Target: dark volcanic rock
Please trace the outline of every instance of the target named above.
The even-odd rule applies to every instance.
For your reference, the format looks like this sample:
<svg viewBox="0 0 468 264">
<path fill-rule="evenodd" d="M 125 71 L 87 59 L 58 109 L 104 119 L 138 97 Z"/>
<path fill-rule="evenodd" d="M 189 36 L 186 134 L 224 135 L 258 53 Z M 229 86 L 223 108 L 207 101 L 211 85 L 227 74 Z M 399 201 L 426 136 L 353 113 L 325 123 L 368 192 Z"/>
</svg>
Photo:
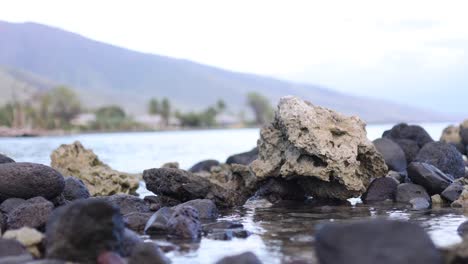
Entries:
<svg viewBox="0 0 468 264">
<path fill-rule="evenodd" d="M 166 207 L 162 207 L 162 208 L 157 211 L 157 212 L 153 214 L 147 222 L 144 229 L 145 234 L 152 235 L 164 235 L 168 233 L 168 223 L 174 211 L 172 208 Z"/>
<path fill-rule="evenodd" d="M 12 159 L 4 155 L 0 154 L 0 164 L 9 163 L 13 163 L 16 162 Z"/>
<path fill-rule="evenodd" d="M 48 257 L 78 262 L 90 263 L 94 263 L 101 252 L 109 251 L 121 253 L 122 242 L 124 235 L 124 222 L 117 208 L 105 201 L 97 199 L 88 199 L 84 200 L 77 200 L 68 205 L 56 209 L 47 224 L 46 231 L 46 253 Z"/>
<path fill-rule="evenodd" d="M 44 227 L 48 219 L 54 208 L 54 205 L 49 201 L 41 197 L 36 197 L 28 200 L 18 206 L 8 213 L 7 228 L 10 229 L 18 229 L 24 226 L 40 229 Z"/>
<path fill-rule="evenodd" d="M 121 250 L 120 252 L 122 257 L 129 257 L 135 248 L 138 244 L 143 243 L 143 239 L 138 234 L 131 230 L 127 228 L 125 228 L 123 238 L 121 244 Z"/>
<path fill-rule="evenodd" d="M 394 140 L 401 139 L 407 139 L 416 141 L 419 147 L 422 148 L 426 144 L 434 141 L 427 132 L 421 126 L 415 125 L 410 125 L 403 123 L 396 125 L 390 130 L 384 132 L 382 137 L 387 138 Z"/>
<path fill-rule="evenodd" d="M 6 163 L 4 164 L 0 164 L 0 199 L 3 200 L 14 197 L 27 199 L 39 196 L 41 196 L 47 199 L 51 199 L 61 194 L 64 188 L 65 184 L 63 176 L 55 170 L 45 165 L 30 163 Z"/>
<path fill-rule="evenodd" d="M 132 195 L 124 194 L 118 194 L 116 195 L 109 196 L 94 198 L 95 199 L 103 199 L 107 201 L 111 204 L 119 208 L 122 215 L 126 215 L 127 214 L 136 212 L 145 213 L 149 213 L 151 212 L 149 206 L 144 200 Z"/>
<path fill-rule="evenodd" d="M 407 164 L 411 163 L 416 157 L 420 149 L 420 148 L 417 142 L 413 140 L 407 139 L 392 139 L 394 142 L 398 144 L 405 154 L 407 162 Z"/>
<path fill-rule="evenodd" d="M 0 211 L 4 212 L 2 213 L 7 213 L 7 214 L 20 205 L 26 202 L 26 200 L 21 198 L 9 198 L 1 203 L 0 207 Z"/>
<path fill-rule="evenodd" d="M 197 200 L 192 200 L 178 205 L 173 208 L 176 212 L 179 208 L 186 206 L 189 206 L 194 208 L 198 211 L 200 220 L 201 219 L 216 219 L 218 216 L 218 210 L 214 202 L 208 199 L 195 199 Z"/>
<path fill-rule="evenodd" d="M 304 201 L 307 197 L 305 192 L 301 185 L 295 180 L 287 180 L 280 178 L 271 178 L 261 185 L 253 197 L 258 199 L 264 198 L 268 200 L 269 202 L 274 203 L 284 200 L 293 200 Z"/>
<path fill-rule="evenodd" d="M 123 216 L 126 226 L 127 227 L 132 230 L 139 233 L 144 233 L 144 230 L 147 223 L 150 218 L 153 214 L 151 213 L 147 213 L 133 212 L 135 213 L 130 213 Z"/>
<path fill-rule="evenodd" d="M 394 201 L 398 184 L 398 183 L 395 179 L 388 177 L 378 178 L 373 180 L 367 190 L 361 198 L 364 202 L 368 203 L 375 202 L 379 202 L 389 200 Z"/>
<path fill-rule="evenodd" d="M 445 143 L 439 142 L 432 142 L 425 145 L 419 152 L 415 160 L 415 161 L 427 163 L 432 165 L 436 167 L 443 172 L 451 175 L 457 178 L 464 177 L 465 172 L 465 168 L 463 159 L 462 155 L 453 145 Z"/>
<path fill-rule="evenodd" d="M 468 128 L 464 127 L 461 127 L 460 130 L 460 134 L 462 141 L 462 142 L 466 147 L 468 144 Z"/>
<path fill-rule="evenodd" d="M 241 254 L 233 256 L 224 257 L 224 258 L 216 262 L 216 264 L 262 264 L 262 262 L 258 259 L 256 255 L 251 252 L 246 252 Z"/>
<path fill-rule="evenodd" d="M 31 254 L 23 254 L 21 255 L 14 256 L 2 257 L 0 259 L 0 264 L 37 264 L 37 262 L 32 260 L 34 259 L 33 258 Z M 56 263 L 52 263 L 46 262 L 48 263 L 43 262 L 46 264 L 58 264 Z M 57 263 L 60 264 L 64 264 L 62 263 Z"/>
<path fill-rule="evenodd" d="M 461 236 L 463 237 L 467 235 L 468 235 L 468 221 L 466 221 L 461 224 L 460 225 L 457 229 L 457 233 Z"/>
<path fill-rule="evenodd" d="M 226 160 L 226 164 L 237 164 L 248 165 L 254 161 L 258 156 L 258 148 L 256 147 L 250 151 L 233 155 L 227 158 L 229 159 Z"/>
<path fill-rule="evenodd" d="M 201 224 L 200 224 L 198 211 L 194 208 L 189 206 L 185 206 L 176 209 L 167 223 L 169 234 L 177 238 L 188 239 L 196 239 L 200 237 L 201 233 Z"/>
<path fill-rule="evenodd" d="M 342 224 L 327 224 L 317 231 L 315 244 L 317 256 L 321 264 L 334 264 L 338 263 L 355 264 L 393 264 L 400 263 L 423 264 L 442 264 L 442 257 L 430 238 L 421 226 L 407 222 L 383 220 L 371 220 Z"/>
<path fill-rule="evenodd" d="M 141 243 L 136 246 L 131 255 L 129 259 L 128 264 L 167 264 L 171 262 L 164 254 L 155 243 L 150 242 L 146 243 Z"/>
<path fill-rule="evenodd" d="M 65 199 L 69 201 L 77 200 L 78 199 L 86 199 L 90 197 L 90 195 L 89 191 L 84 183 L 81 179 L 74 177 L 70 176 L 65 178 L 65 187 L 63 193 Z"/>
<path fill-rule="evenodd" d="M 17 256 L 25 254 L 29 255 L 28 251 L 25 248 L 21 243 L 16 240 L 8 239 L 4 239 L 0 238 L 0 257 L 15 256 Z"/>
<path fill-rule="evenodd" d="M 380 138 L 373 141 L 373 144 L 382 155 L 389 169 L 391 170 L 400 172 L 405 170 L 407 166 L 406 156 L 404 152 L 400 146 L 396 143 L 389 139 L 385 138 Z"/>
<path fill-rule="evenodd" d="M 432 165 L 420 162 L 412 162 L 408 167 L 408 176 L 413 183 L 423 186 L 427 191 L 430 195 L 439 194 L 447 188 L 454 180 L 452 176 L 445 174 L 441 171 Z"/>
<path fill-rule="evenodd" d="M 463 190 L 463 186 L 462 184 L 458 182 L 454 182 L 445 189 L 441 194 L 441 196 L 450 202 L 453 202 L 459 198 Z"/>
<path fill-rule="evenodd" d="M 413 204 L 411 201 L 417 198 L 421 198 L 425 200 L 429 203 L 430 203 L 431 199 L 427 192 L 426 191 L 422 186 L 410 183 L 404 183 L 399 185 L 398 185 L 396 193 L 396 202 L 404 203 Z"/>
<path fill-rule="evenodd" d="M 195 173 L 204 171 L 208 172 L 210 171 L 212 167 L 220 165 L 220 163 L 216 160 L 204 160 L 206 161 L 202 161 L 192 166 L 189 170 L 189 172 Z"/>
</svg>

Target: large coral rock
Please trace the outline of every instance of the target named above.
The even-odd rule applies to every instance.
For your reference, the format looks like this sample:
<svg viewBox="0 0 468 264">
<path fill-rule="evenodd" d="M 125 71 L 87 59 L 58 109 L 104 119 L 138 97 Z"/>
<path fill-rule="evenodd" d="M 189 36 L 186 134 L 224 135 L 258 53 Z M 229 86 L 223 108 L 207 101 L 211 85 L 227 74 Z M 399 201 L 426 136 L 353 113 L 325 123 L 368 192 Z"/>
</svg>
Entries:
<svg viewBox="0 0 468 264">
<path fill-rule="evenodd" d="M 251 164 L 251 169 L 259 179 L 270 177 L 298 178 L 307 192 L 316 197 L 344 199 L 358 196 L 365 191 L 371 179 L 384 176 L 387 171 L 387 167 L 382 156 L 377 151 L 373 144 L 367 139 L 365 127 L 365 123 L 357 117 L 348 117 L 323 107 L 319 107 L 295 97 L 290 96 L 281 98 L 275 116 L 275 121 L 269 126 L 262 129 L 260 139 L 258 143 L 260 157 Z"/>
<path fill-rule="evenodd" d="M 92 196 L 104 196 L 122 193 L 126 194 L 134 192 L 138 188 L 139 180 L 137 176 L 132 174 L 124 173 L 111 169 L 109 166 L 102 162 L 92 150 L 86 149 L 83 146 L 80 142 L 77 141 L 69 145 L 62 145 L 51 154 L 51 166 L 60 172 L 64 175 L 77 177 L 84 182 Z"/>
</svg>

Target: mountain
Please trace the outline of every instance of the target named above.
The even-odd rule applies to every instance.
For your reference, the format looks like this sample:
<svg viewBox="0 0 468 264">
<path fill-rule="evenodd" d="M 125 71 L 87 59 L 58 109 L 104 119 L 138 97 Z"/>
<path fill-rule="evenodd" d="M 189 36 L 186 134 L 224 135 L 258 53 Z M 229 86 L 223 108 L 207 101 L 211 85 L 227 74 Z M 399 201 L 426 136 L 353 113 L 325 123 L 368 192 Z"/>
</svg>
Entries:
<svg viewBox="0 0 468 264">
<path fill-rule="evenodd" d="M 219 99 L 224 99 L 229 108 L 237 112 L 246 107 L 246 93 L 255 91 L 265 95 L 274 103 L 283 95 L 295 95 L 308 100 L 315 104 L 325 106 L 349 114 L 357 114 L 369 122 L 426 121 L 444 120 L 448 117 L 435 113 L 385 101 L 362 97 L 357 97 L 333 91 L 314 85 L 284 81 L 272 78 L 250 74 L 234 72 L 185 60 L 138 52 L 95 41 L 71 32 L 35 23 L 17 23 L 0 22 L 0 65 L 21 72 L 26 76 L 38 76 L 45 80 L 72 86 L 79 93 L 86 105 L 91 107 L 107 104 L 120 104 L 133 113 L 143 113 L 146 109 L 146 105 L 151 97 L 168 97 L 176 107 L 183 110 L 200 109 L 214 103 Z M 23 76 L 12 75 L 24 83 Z"/>
</svg>

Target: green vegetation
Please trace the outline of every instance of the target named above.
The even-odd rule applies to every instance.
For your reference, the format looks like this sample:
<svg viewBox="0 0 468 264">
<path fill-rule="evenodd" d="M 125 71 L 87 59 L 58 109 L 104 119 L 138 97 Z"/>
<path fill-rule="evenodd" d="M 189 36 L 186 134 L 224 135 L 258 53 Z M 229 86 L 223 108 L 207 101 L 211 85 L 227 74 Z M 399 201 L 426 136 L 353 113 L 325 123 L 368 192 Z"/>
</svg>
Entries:
<svg viewBox="0 0 468 264">
<path fill-rule="evenodd" d="M 102 107 L 98 109 L 95 113 L 96 121 L 92 122 L 91 126 L 93 130 L 117 130 L 132 127 L 133 121 L 129 118 L 127 116 L 124 110 L 118 106 L 105 106 L 107 107 Z"/>
<path fill-rule="evenodd" d="M 157 115 L 161 113 L 160 105 L 158 100 L 156 98 L 152 98 L 149 103 L 148 108 L 148 113 L 151 115 Z"/>
<path fill-rule="evenodd" d="M 255 124 L 258 125 L 263 125 L 269 122 L 273 119 L 273 116 L 274 112 L 268 99 L 262 95 L 258 93 L 254 92 L 252 92 L 247 95 L 247 99 L 249 107 L 251 108 L 254 114 L 255 118 Z"/>
<path fill-rule="evenodd" d="M 218 100 L 215 106 L 211 106 L 200 112 L 191 111 L 187 113 L 176 112 L 175 115 L 180 121 L 182 126 L 187 127 L 214 127 L 218 125 L 216 119 L 218 115 L 225 111 L 226 105 L 223 100 Z"/>
</svg>

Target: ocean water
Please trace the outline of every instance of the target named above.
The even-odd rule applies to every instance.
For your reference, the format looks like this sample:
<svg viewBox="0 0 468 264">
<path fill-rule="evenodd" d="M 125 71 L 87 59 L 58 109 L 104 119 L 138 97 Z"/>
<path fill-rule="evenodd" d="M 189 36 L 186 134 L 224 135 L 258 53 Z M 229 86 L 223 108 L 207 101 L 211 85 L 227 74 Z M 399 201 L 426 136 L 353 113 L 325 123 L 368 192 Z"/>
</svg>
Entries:
<svg viewBox="0 0 468 264">
<path fill-rule="evenodd" d="M 313 245 L 315 227 L 324 223 L 381 217 L 414 222 L 423 226 L 438 246 L 447 246 L 461 241 L 455 230 L 466 218 L 462 211 L 449 208 L 437 208 L 421 211 L 413 211 L 401 205 L 372 206 L 364 205 L 357 199 L 348 204 L 337 206 L 306 204 L 291 204 L 262 208 L 236 208 L 222 212 L 221 219 L 241 221 L 252 235 L 246 239 L 234 239 L 230 241 L 221 241 L 205 238 L 198 242 L 177 244 L 178 249 L 167 254 L 174 263 L 213 263 L 225 256 L 250 251 L 255 252 L 264 263 L 282 263 L 298 260 L 314 264 Z M 182 168 L 187 169 L 198 161 L 206 159 L 216 159 L 224 162 L 229 155 L 249 150 L 255 146 L 259 133 L 259 129 L 236 129 L 234 130 L 208 130 L 128 133 L 89 134 L 53 137 L 27 138 L 0 138 L 0 151 L 18 161 L 34 162 L 49 165 L 51 152 L 62 144 L 68 144 L 79 139 L 86 148 L 91 148 L 101 159 L 115 169 L 127 172 L 140 173 L 146 169 L 160 167 L 163 163 L 175 161 L 179 162 Z M 369 139 L 373 140 L 381 136 L 384 130 L 390 129 L 393 125 L 369 125 L 367 129 Z M 435 124 L 422 124 L 434 139 L 438 139 L 442 131 L 448 124 L 443 122 Z M 142 188 L 139 193 L 148 194 Z M 156 243 L 168 243 L 157 239 Z"/>
</svg>

